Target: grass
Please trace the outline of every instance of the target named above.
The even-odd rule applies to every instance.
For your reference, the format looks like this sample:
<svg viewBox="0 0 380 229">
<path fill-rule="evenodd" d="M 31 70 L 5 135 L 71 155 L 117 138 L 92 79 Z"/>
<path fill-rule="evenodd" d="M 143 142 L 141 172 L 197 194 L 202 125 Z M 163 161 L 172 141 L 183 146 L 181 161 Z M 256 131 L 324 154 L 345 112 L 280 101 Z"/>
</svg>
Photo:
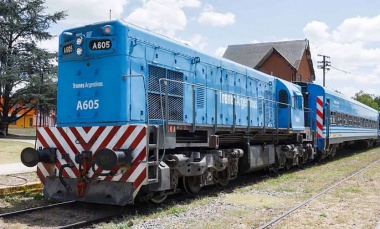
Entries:
<svg viewBox="0 0 380 229">
<path fill-rule="evenodd" d="M 17 141 L 9 140 L 13 138 L 16 139 L 24 138 L 26 136 L 35 136 L 36 132 L 36 128 L 9 128 L 8 131 L 9 132 L 7 137 L 3 137 L 3 135 L 0 139 L 0 164 L 15 163 L 20 162 L 20 154 L 23 149 L 27 147 L 34 147 L 34 144 L 32 144 L 20 141 Z M 30 139 L 32 138 L 27 138 Z"/>
<path fill-rule="evenodd" d="M 164 221 L 165 216 L 186 212 L 192 209 L 197 209 L 201 212 L 205 205 L 213 205 L 215 201 L 230 206 L 228 212 L 224 212 L 223 216 L 216 213 L 207 220 L 200 220 L 196 221 L 186 220 L 186 227 L 193 228 L 254 228 L 259 226 L 279 215 L 337 182 L 354 173 L 374 161 L 380 158 L 380 149 L 376 148 L 357 154 L 344 151 L 333 160 L 318 164 L 302 170 L 296 170 L 289 173 L 285 173 L 275 178 L 267 179 L 251 185 L 237 187 L 227 194 L 216 195 L 212 197 L 197 198 L 186 205 L 171 204 L 158 212 L 134 218 L 134 224 L 141 220 L 148 219 L 159 219 Z M 380 189 L 380 182 L 378 182 L 380 174 L 380 163 L 356 178 L 351 179 L 328 192 L 279 223 L 275 228 L 327 228 L 333 226 L 340 228 L 355 227 L 352 223 L 356 223 L 357 228 L 370 228 L 376 225 L 378 219 L 377 212 L 380 212 L 380 201 L 377 197 Z M 361 213 L 359 218 L 355 213 Z M 170 227 L 175 229 L 177 224 Z M 184 229 L 183 225 L 177 226 Z M 359 221 L 360 217 L 365 220 Z"/>
<path fill-rule="evenodd" d="M 35 200 L 40 200 L 44 199 L 44 196 L 42 192 L 32 192 L 28 190 L 26 190 L 24 194 L 25 197 L 31 197 Z"/>
<path fill-rule="evenodd" d="M 8 140 L 4 139 L 5 140 L 0 140 L 0 164 L 3 164 L 20 162 L 20 154 L 23 149 L 27 147 L 34 147 L 34 144 L 26 143 L 25 142 Z"/>
<path fill-rule="evenodd" d="M 227 203 L 243 205 L 247 206 L 262 207 L 266 209 L 279 207 L 278 206 L 285 200 L 283 198 L 279 198 L 277 197 L 260 194 L 249 194 L 237 193 L 233 193 L 231 194 L 226 196 L 226 201 Z"/>
<path fill-rule="evenodd" d="M 11 203 L 15 201 L 15 198 L 11 196 L 5 196 L 4 199 L 5 202 Z"/>
<path fill-rule="evenodd" d="M 346 187 L 342 189 L 344 190 L 343 191 L 347 192 L 356 193 L 360 193 L 361 191 L 362 190 L 358 187 Z"/>
<path fill-rule="evenodd" d="M 12 136 L 16 135 L 17 136 L 35 136 L 36 134 L 36 128 L 34 127 L 32 128 L 8 128 L 8 135 Z"/>
<path fill-rule="evenodd" d="M 176 215 L 181 213 L 186 212 L 186 208 L 182 206 L 178 206 L 180 207 L 171 207 L 166 209 L 163 213 L 165 214 L 172 215 Z"/>
</svg>

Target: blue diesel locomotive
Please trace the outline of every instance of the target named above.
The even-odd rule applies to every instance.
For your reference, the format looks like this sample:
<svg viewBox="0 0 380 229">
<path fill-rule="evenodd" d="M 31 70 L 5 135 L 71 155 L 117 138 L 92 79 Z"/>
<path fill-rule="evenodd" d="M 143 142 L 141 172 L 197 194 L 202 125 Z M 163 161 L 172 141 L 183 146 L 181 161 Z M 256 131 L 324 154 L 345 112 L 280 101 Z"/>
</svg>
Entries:
<svg viewBox="0 0 380 229">
<path fill-rule="evenodd" d="M 73 200 L 120 205 L 133 204 L 135 200 L 149 200 L 156 203 L 163 202 L 168 195 L 180 192 L 197 193 L 204 186 L 216 184 L 225 185 L 240 174 L 264 169 L 275 170 L 302 164 L 310 160 L 333 155 L 337 146 L 346 142 L 364 142 L 369 145 L 376 141 L 378 128 L 378 112 L 366 106 L 317 85 L 309 83 L 293 84 L 227 60 L 212 57 L 196 51 L 186 45 L 128 24 L 122 21 L 108 21 L 67 30 L 60 34 L 58 60 L 58 88 L 57 127 L 39 127 L 37 134 L 37 149 L 27 148 L 21 152 L 22 162 L 28 166 L 37 166 L 37 173 L 43 184 L 45 196 L 63 200 Z"/>
</svg>

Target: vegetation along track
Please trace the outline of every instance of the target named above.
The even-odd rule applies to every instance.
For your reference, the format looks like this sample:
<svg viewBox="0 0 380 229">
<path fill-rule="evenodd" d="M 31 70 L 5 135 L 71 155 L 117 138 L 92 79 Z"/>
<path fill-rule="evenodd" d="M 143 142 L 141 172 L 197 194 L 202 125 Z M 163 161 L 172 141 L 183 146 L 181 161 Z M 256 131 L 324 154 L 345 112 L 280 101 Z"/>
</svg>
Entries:
<svg viewBox="0 0 380 229">
<path fill-rule="evenodd" d="M 140 212 L 130 215 L 126 213 L 121 221 L 117 220 L 111 224 L 107 224 L 104 228 L 123 227 L 130 224 L 132 229 L 138 228 L 257 228 L 299 205 L 303 206 L 296 213 L 292 214 L 268 227 L 273 228 L 373 228 L 379 220 L 380 201 L 377 197 L 380 190 L 380 163 L 374 164 L 341 184 L 336 186 L 315 200 L 305 206 L 301 204 L 339 181 L 343 180 L 372 163 L 380 159 L 380 148 L 364 150 L 354 150 L 341 148 L 335 158 L 329 159 L 322 162 L 308 164 L 301 171 L 295 168 L 288 172 L 282 171 L 278 175 L 270 176 L 260 175 L 256 173 L 245 176 L 238 182 L 231 181 L 227 187 L 204 188 L 195 198 L 169 199 L 149 212 Z"/>
<path fill-rule="evenodd" d="M 71 201 L 64 202 L 16 211 L 0 214 L 0 219 L 3 219 L 0 223 L 0 228 L 6 227 L 6 225 L 15 225 L 16 228 L 18 223 L 20 227 L 26 226 L 29 228 L 51 227 L 58 228 L 83 228 L 83 227 L 102 222 L 106 222 L 115 217 L 120 217 L 121 215 L 120 207 L 96 204 L 89 204 L 81 202 Z"/>
<path fill-rule="evenodd" d="M 259 229 L 263 229 L 268 227 L 279 221 L 297 210 L 305 206 L 313 200 L 317 199 L 320 196 L 333 189 L 339 185 L 354 177 L 363 172 L 367 170 L 372 166 L 380 162 L 380 159 L 368 165 L 351 175 L 337 182 L 336 183 L 317 194 L 313 196 L 305 201 L 299 204 L 288 211 L 273 219 L 269 222 L 259 227 Z"/>
<path fill-rule="evenodd" d="M 212 198 L 219 198 L 217 197 L 228 198 L 226 210 L 230 213 L 236 203 L 233 199 L 240 196 L 239 190 L 250 190 L 247 196 L 243 194 L 245 203 L 247 198 L 251 195 L 255 196 L 260 193 L 260 189 L 257 189 L 260 184 L 269 182 L 277 185 L 277 176 L 273 180 L 270 176 L 274 174 L 257 173 L 245 175 L 235 181 L 231 181 L 227 187 L 214 186 L 202 188 L 194 199 L 195 195 L 174 195 L 173 198 L 170 198 L 161 205 L 148 205 L 144 203 L 136 206 L 128 206 L 124 208 L 119 208 L 114 206 L 77 203 L 71 207 L 67 206 L 62 210 L 53 209 L 48 211 L 43 214 L 39 211 L 35 213 L 29 213 L 28 217 L 3 217 L 6 221 L 7 225 L 13 225 L 21 222 L 22 225 L 32 228 L 48 227 L 61 228 L 79 228 L 96 224 L 98 226 L 109 222 L 111 218 L 117 218 L 113 222 L 119 222 L 124 226 L 142 228 L 147 225 L 138 225 L 140 220 L 152 222 L 146 218 L 151 218 L 151 215 L 159 215 L 165 212 L 170 216 L 175 214 L 175 221 L 180 220 L 182 215 L 188 217 L 185 211 L 188 207 L 196 209 L 201 207 L 193 204 L 199 202 L 208 205 L 212 202 Z M 352 177 L 360 173 L 360 172 L 354 173 L 366 165 L 372 163 L 368 168 L 374 164 L 372 162 L 379 159 L 374 153 L 367 159 L 365 164 L 357 165 L 353 167 L 353 163 L 356 164 L 359 159 L 351 160 L 345 159 L 341 163 L 339 158 L 351 157 L 362 158 L 361 154 L 356 151 L 336 157 L 334 160 L 327 163 L 319 163 L 319 166 L 312 166 L 312 164 L 307 165 L 303 171 L 309 171 L 309 169 L 320 171 L 320 167 L 331 166 L 331 163 L 335 164 L 339 162 L 340 164 L 334 166 L 341 171 L 341 166 L 348 166 L 353 168 L 349 173 L 339 179 L 335 179 L 334 183 L 339 180 L 343 180 L 339 184 Z M 272 216 L 259 224 L 250 222 L 247 222 L 247 225 L 258 227 L 268 221 L 286 211 L 292 206 L 304 206 L 310 202 L 303 199 L 301 204 L 295 203 L 288 205 L 288 208 L 280 212 L 276 212 L 276 215 L 270 214 Z M 299 173 L 296 169 L 292 169 L 290 172 L 280 171 L 278 178 L 292 176 Z M 334 188 L 331 183 L 323 188 L 326 192 Z M 169 228 L 175 228 L 181 225 L 174 222 Z M 312 198 L 308 198 L 312 199 L 318 195 L 314 192 Z M 168 222 L 172 221 L 174 217 L 170 217 L 170 220 L 165 220 Z M 232 217 L 232 224 L 236 226 L 236 221 L 234 222 Z M 225 206 L 226 201 L 219 202 Z M 211 205 L 206 210 L 210 208 L 216 208 Z M 260 211 L 254 209 L 255 214 Z M 287 192 L 286 194 L 288 197 L 291 193 Z M 199 208 L 196 212 L 202 212 Z M 148 227 L 153 228 L 158 225 L 154 223 L 154 227 Z M 257 217 L 251 215 L 252 219 Z M 182 223 L 187 221 L 184 218 Z M 213 215 L 209 215 L 211 220 Z M 361 172 L 366 171 L 364 168 Z M 253 214 L 251 210 L 249 214 Z M 222 207 L 218 205 L 217 208 Z M 159 223 L 161 221 L 156 219 Z M 0 228 L 2 227 L 0 221 Z M 321 190 L 317 191 L 322 193 Z M 228 196 L 232 193 L 231 197 Z M 124 220 L 128 221 L 123 223 Z M 325 188 L 331 186 L 331 188 Z"/>
</svg>

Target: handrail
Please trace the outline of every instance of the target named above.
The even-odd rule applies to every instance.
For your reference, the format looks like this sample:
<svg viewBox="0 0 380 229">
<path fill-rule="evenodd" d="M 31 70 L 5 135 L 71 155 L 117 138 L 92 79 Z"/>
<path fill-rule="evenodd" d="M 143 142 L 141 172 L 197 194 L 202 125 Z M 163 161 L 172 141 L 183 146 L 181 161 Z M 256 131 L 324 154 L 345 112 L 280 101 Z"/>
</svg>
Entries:
<svg viewBox="0 0 380 229">
<path fill-rule="evenodd" d="M 169 122 L 169 118 L 167 114 L 164 117 L 164 113 L 168 112 L 169 107 L 167 103 L 165 112 L 162 102 L 162 96 L 166 95 L 165 96 L 165 101 L 168 96 L 168 91 L 166 90 L 168 86 L 168 82 L 177 83 L 185 85 L 188 85 L 192 87 L 193 105 L 193 112 L 192 129 L 196 128 L 195 127 L 195 106 L 194 108 L 195 100 L 195 88 L 201 88 L 206 90 L 210 90 L 215 92 L 215 105 L 216 103 L 215 109 L 217 109 L 217 92 L 218 92 L 233 96 L 233 113 L 236 114 L 236 110 L 235 102 L 236 96 L 247 99 L 248 104 L 247 108 L 250 116 L 250 108 L 251 110 L 250 104 L 251 100 L 256 100 L 257 102 L 261 101 L 263 109 L 263 119 L 264 123 L 263 128 L 265 132 L 266 121 L 265 120 L 265 103 L 263 102 L 268 102 L 275 105 L 276 109 L 276 132 L 278 132 L 278 125 L 279 127 L 278 118 L 278 105 L 284 105 L 291 109 L 291 104 L 279 102 L 274 100 L 268 99 L 261 97 L 254 97 L 246 95 L 229 92 L 221 90 L 222 89 L 211 88 L 203 85 L 191 83 L 175 80 L 164 78 L 159 78 L 160 97 L 161 105 L 162 121 L 166 127 L 163 132 L 167 132 L 167 126 Z M 289 114 L 288 117 L 288 132 L 290 128 L 291 115 Z M 217 116 L 215 116 L 214 123 L 214 128 L 216 131 L 217 121 Z M 165 89 L 165 95 L 162 91 L 162 83 L 164 83 Z M 248 119 L 248 129 L 250 129 L 250 119 Z M 236 122 L 235 117 L 233 117 L 233 122 L 236 126 Z M 232 124 L 232 131 L 234 131 L 235 126 Z M 292 112 L 289 108 L 289 113 Z M 217 114 L 217 111 L 214 112 Z M 306 108 L 302 108 L 303 110 Z"/>
<path fill-rule="evenodd" d="M 146 85 L 146 80 L 145 75 L 141 74 L 135 74 L 131 75 L 123 75 L 123 79 L 129 78 L 140 77 L 143 79 L 143 82 L 145 95 L 146 104 L 145 102 L 146 108 L 146 116 L 147 130 L 146 136 L 147 146 L 149 145 L 149 135 L 150 137 L 149 130 L 150 125 L 149 118 L 149 106 L 148 91 Z M 155 155 L 156 158 L 158 158 L 158 156 L 159 155 Z M 147 147 L 147 151 L 148 149 L 149 151 L 149 147 Z M 156 154 L 156 152 L 154 153 Z"/>
</svg>

